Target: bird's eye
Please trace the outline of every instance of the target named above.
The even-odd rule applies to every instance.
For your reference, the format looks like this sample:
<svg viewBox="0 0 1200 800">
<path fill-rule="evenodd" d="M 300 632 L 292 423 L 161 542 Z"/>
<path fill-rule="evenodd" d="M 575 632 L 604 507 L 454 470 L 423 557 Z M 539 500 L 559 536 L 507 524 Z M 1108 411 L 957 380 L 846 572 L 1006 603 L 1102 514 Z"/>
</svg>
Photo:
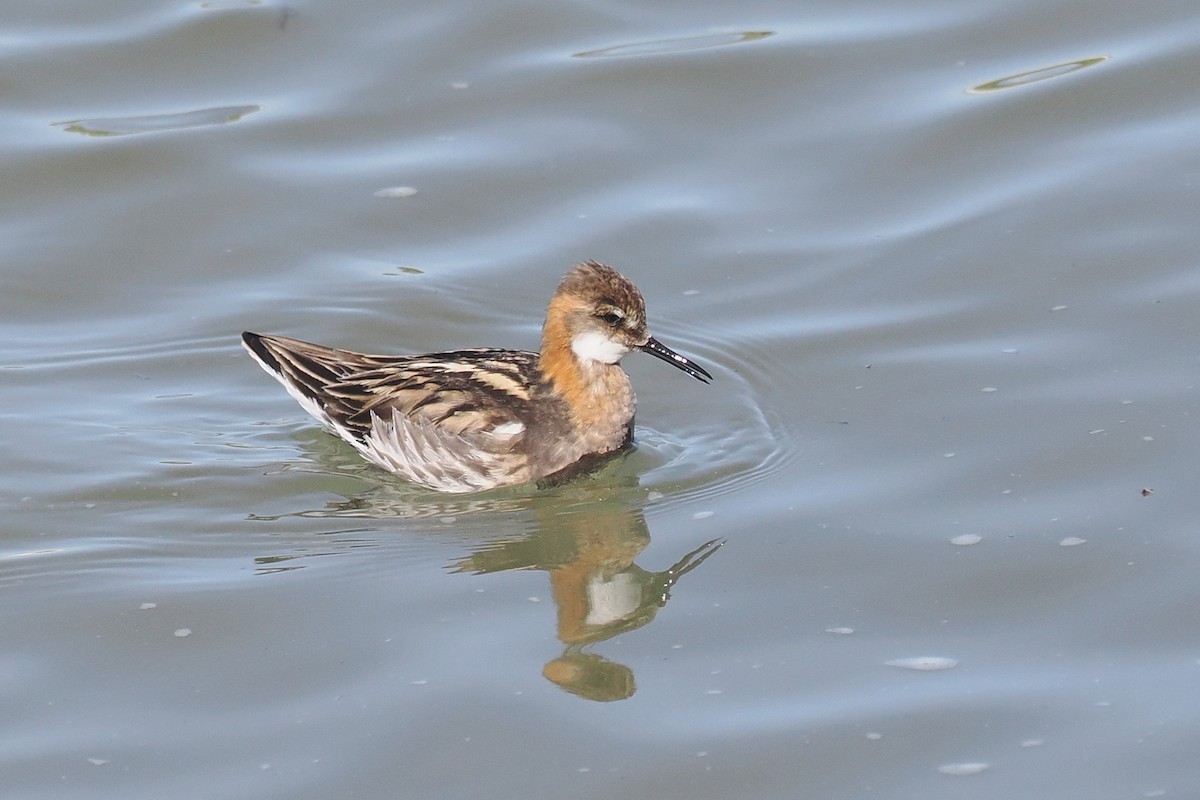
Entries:
<svg viewBox="0 0 1200 800">
<path fill-rule="evenodd" d="M 620 323 L 622 319 L 621 315 L 613 311 L 609 311 L 609 312 L 599 315 L 601 320 L 608 325 L 614 327 Z"/>
</svg>

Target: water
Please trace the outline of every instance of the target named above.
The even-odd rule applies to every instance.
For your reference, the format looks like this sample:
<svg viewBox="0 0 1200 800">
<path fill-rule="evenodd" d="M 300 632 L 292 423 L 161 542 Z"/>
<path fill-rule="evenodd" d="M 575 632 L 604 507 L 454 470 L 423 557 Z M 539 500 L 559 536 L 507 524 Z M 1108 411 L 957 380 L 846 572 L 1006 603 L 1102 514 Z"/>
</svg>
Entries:
<svg viewBox="0 0 1200 800">
<path fill-rule="evenodd" d="M 0 175 L 0 434 L 10 467 L 0 479 L 0 584 L 4 589 L 0 779 L 6 798 L 310 797 L 810 796 L 1189 797 L 1200 791 L 1196 590 L 1197 315 L 1200 19 L 1184 1 L 1101 7 L 1091 3 L 722 4 L 286 4 L 231 2 L 6 4 Z M 535 347 L 547 295 L 569 264 L 588 257 L 613 262 L 644 290 L 655 335 L 714 371 L 709 388 L 636 353 L 625 361 L 639 394 L 639 450 L 590 478 L 550 490 L 513 489 L 470 498 L 438 496 L 381 475 L 323 433 L 238 348 L 244 327 L 371 351 L 414 352 L 473 345 Z"/>
</svg>

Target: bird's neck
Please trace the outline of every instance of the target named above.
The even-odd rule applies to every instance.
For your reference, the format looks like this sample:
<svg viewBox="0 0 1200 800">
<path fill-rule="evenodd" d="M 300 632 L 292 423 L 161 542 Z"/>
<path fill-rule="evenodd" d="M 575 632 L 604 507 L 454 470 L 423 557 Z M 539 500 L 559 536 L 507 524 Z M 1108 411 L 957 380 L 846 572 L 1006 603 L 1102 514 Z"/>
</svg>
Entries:
<svg viewBox="0 0 1200 800">
<path fill-rule="evenodd" d="M 543 333 L 539 364 L 543 381 L 550 385 L 555 394 L 564 399 L 578 425 L 610 432 L 625 429 L 633 413 L 634 398 L 627 375 L 618 365 L 589 360 L 581 360 L 572 349 L 570 336 L 562 313 L 556 313 L 553 300 Z"/>
</svg>

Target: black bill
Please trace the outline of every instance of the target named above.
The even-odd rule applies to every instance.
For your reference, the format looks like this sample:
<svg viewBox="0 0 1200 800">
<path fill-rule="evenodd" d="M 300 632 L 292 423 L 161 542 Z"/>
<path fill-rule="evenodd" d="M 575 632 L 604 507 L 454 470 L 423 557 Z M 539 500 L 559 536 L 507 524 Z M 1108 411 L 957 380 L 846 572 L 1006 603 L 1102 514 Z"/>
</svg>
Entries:
<svg viewBox="0 0 1200 800">
<path fill-rule="evenodd" d="M 709 383 L 712 379 L 711 374 L 690 360 L 667 347 L 652 337 L 639 349 L 669 363 L 702 382 Z"/>
</svg>

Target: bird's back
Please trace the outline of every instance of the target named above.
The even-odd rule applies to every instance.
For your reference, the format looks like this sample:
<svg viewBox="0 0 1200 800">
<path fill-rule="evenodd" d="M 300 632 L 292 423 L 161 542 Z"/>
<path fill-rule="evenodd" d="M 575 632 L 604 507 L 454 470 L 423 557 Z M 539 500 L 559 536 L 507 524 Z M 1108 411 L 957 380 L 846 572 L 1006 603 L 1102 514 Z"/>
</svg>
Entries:
<svg viewBox="0 0 1200 800">
<path fill-rule="evenodd" d="M 497 349 L 469 349 L 418 356 L 388 356 L 361 354 L 282 337 L 245 333 L 242 339 L 247 350 L 311 414 L 373 462 L 426 486 L 449 492 L 473 491 L 535 479 L 527 443 L 531 421 L 530 398 L 539 380 L 537 353 Z"/>
</svg>

